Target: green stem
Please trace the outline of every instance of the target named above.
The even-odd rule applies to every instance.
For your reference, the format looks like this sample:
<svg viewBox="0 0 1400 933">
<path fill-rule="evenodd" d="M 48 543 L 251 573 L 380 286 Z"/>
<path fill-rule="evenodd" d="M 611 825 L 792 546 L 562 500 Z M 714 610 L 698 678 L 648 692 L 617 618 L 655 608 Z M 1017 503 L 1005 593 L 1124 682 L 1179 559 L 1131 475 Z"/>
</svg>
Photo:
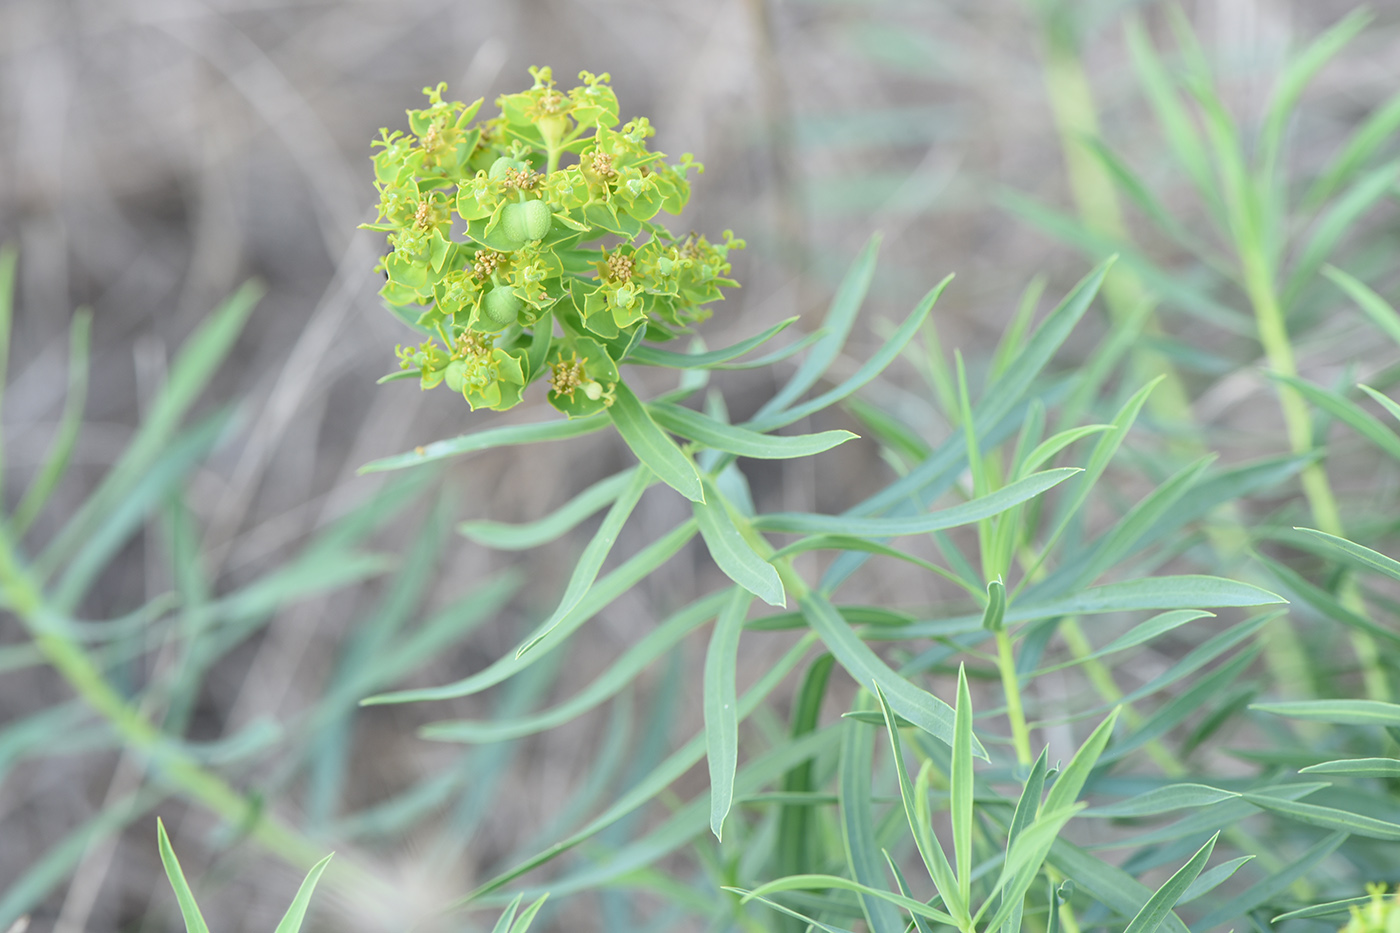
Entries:
<svg viewBox="0 0 1400 933">
<path fill-rule="evenodd" d="M 9 541 L 0 537 L 0 590 L 8 607 L 23 622 L 43 656 L 88 706 L 108 721 L 120 737 L 124 746 L 142 755 L 158 768 L 162 777 L 181 794 L 235 827 L 245 827 L 251 839 L 304 873 L 325 855 L 323 848 L 267 813 L 262 806 L 179 752 L 159 730 L 113 688 L 87 653 L 74 641 L 63 634 L 63 623 L 45 603 L 40 589 L 21 566 Z M 374 877 L 343 859 L 327 873 L 346 894 L 363 894 L 382 886 Z"/>
<path fill-rule="evenodd" d="M 1259 339 L 1270 367 L 1276 373 L 1296 378 L 1298 370 L 1283 311 L 1274 287 L 1274 278 L 1263 248 L 1255 237 L 1243 235 L 1243 229 L 1237 229 L 1237 246 L 1243 270 L 1245 290 L 1253 307 Z M 1300 482 L 1314 521 L 1321 532 L 1345 537 L 1345 529 L 1324 465 L 1315 461 L 1302 468 Z M 1313 450 L 1312 424 L 1306 401 L 1290 386 L 1278 384 L 1277 391 L 1291 449 L 1296 455 Z M 1376 642 L 1369 633 L 1353 630 L 1349 633 L 1354 651 L 1362 667 L 1365 688 L 1369 699 L 1388 701 L 1392 695 Z M 1339 599 L 1346 608 L 1364 618 L 1371 617 L 1354 578 L 1349 575 L 1341 580 Z"/>
<path fill-rule="evenodd" d="M 1024 711 L 1018 675 L 1016 670 L 1012 641 L 1004 630 L 996 631 L 997 665 L 1003 687 L 1014 747 L 1019 764 L 1029 766 L 1033 761 L 1027 722 Z"/>
</svg>

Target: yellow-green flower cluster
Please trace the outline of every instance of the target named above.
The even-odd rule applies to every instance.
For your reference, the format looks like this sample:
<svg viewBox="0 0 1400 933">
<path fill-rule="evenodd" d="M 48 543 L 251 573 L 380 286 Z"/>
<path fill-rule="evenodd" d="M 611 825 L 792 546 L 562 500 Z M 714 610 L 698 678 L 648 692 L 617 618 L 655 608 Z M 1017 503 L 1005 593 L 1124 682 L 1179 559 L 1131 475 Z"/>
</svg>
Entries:
<svg viewBox="0 0 1400 933">
<path fill-rule="evenodd" d="M 652 219 L 661 211 L 678 214 L 689 198 L 688 170 L 702 168 L 687 153 L 674 165 L 646 147 L 654 130 L 644 117 L 619 126 L 618 105 L 607 75 L 579 74 L 583 84 L 565 93 L 556 87 L 549 68 L 532 68 L 533 88 L 498 98 L 499 116 L 476 121 L 481 104 L 444 101 L 445 84 L 425 90 L 429 106 L 408 112 L 410 135 L 382 130 L 373 157 L 379 201 L 378 219 L 365 227 L 386 232 L 391 249 L 380 264 L 386 280 L 380 294 L 399 317 L 430 337 L 423 345 L 398 351 L 402 369 L 417 373 L 425 389 L 444 382 L 476 406 L 503 410 L 517 404 L 526 385 L 547 378 L 551 403 L 571 416 L 588 415 L 612 404 L 618 364 L 639 339 L 667 340 L 708 316 L 707 304 L 721 298 L 730 268 L 728 252 L 744 245 L 727 231 L 719 244 L 693 234 L 678 239 Z"/>
</svg>

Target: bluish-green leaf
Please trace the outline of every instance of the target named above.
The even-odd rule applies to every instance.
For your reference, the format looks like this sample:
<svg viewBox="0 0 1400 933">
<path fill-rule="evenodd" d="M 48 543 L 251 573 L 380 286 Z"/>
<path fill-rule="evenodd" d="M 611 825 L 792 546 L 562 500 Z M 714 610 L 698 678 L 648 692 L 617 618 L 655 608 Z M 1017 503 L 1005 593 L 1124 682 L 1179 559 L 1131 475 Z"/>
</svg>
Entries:
<svg viewBox="0 0 1400 933">
<path fill-rule="evenodd" d="M 640 498 L 652 481 L 652 474 L 644 467 L 632 473 L 628 484 L 615 501 L 575 566 L 559 604 L 550 616 L 529 639 L 524 642 L 517 651 L 517 657 L 523 656 L 553 631 L 580 603 L 593 585 L 602 566 Z"/>
<path fill-rule="evenodd" d="M 473 541 L 500 550 L 522 550 L 531 549 L 558 539 L 589 517 L 615 501 L 629 485 L 637 467 L 614 475 L 590 486 L 557 510 L 538 520 L 524 523 L 506 523 L 484 520 L 463 522 L 458 527 L 459 532 Z"/>
<path fill-rule="evenodd" d="M 1152 816 L 1181 809 L 1195 809 L 1241 796 L 1236 793 L 1204 785 L 1191 783 L 1180 783 L 1158 788 L 1124 801 L 1087 810 L 1082 815 L 1086 817 L 1109 818 L 1122 818 Z"/>
<path fill-rule="evenodd" d="M 698 353 L 679 353 L 640 344 L 632 348 L 624 362 L 661 367 L 684 369 L 713 368 L 744 355 L 760 346 L 799 319 L 795 316 L 786 319 L 756 335 L 722 349 Z"/>
<path fill-rule="evenodd" d="M 814 632 L 821 638 L 838 662 L 860 683 L 873 693 L 878 686 L 894 711 L 950 746 L 954 739 L 954 711 L 950 706 L 894 672 L 865 643 L 827 600 L 819 594 L 811 591 L 799 600 L 800 609 Z M 987 758 L 985 750 L 974 735 L 973 746 L 978 757 Z"/>
<path fill-rule="evenodd" d="M 725 500 L 714 487 L 707 484 L 707 495 L 704 500 L 693 504 L 695 519 L 707 548 L 716 565 L 731 579 L 749 592 L 775 607 L 785 607 L 786 601 L 783 585 L 776 569 L 762 556 L 755 551 L 753 546 L 739 530 Z"/>
<path fill-rule="evenodd" d="M 1350 699 L 1321 700 L 1263 703 L 1250 704 L 1250 709 L 1290 718 L 1341 725 L 1378 726 L 1400 726 L 1400 704 L 1372 700 Z"/>
<path fill-rule="evenodd" d="M 1400 760 L 1392 758 L 1359 758 L 1355 759 L 1341 759 L 1324 762 L 1302 768 L 1299 773 L 1337 774 L 1355 777 L 1378 777 L 1393 778 L 1400 777 Z"/>
<path fill-rule="evenodd" d="M 600 414 L 577 419 L 550 421 L 490 428 L 454 438 L 433 442 L 402 454 L 374 461 L 359 468 L 360 474 L 401 469 L 447 458 L 489 449 L 573 438 L 600 431 L 610 423 L 607 416 Z"/>
<path fill-rule="evenodd" d="M 1080 471 L 1074 468 L 1062 468 L 1034 474 L 987 495 L 956 506 L 918 516 L 883 518 L 869 518 L 801 513 L 768 513 L 755 519 L 754 526 L 760 530 L 786 533 L 851 535 L 876 538 L 920 534 L 957 527 L 995 516 L 1052 488 Z"/>
<path fill-rule="evenodd" d="M 761 459 L 787 459 L 809 456 L 828 450 L 858 436 L 845 430 L 835 430 L 806 435 L 788 436 L 765 434 L 718 421 L 694 410 L 664 402 L 648 404 L 648 410 L 658 425 L 673 433 L 711 448 L 746 457 Z"/>
<path fill-rule="evenodd" d="M 717 840 L 722 839 L 723 824 L 732 803 L 737 760 L 737 740 L 738 736 L 736 670 L 739 643 L 752 595 L 736 587 L 718 615 L 707 650 L 703 679 L 703 710 L 711 791 L 710 827 Z"/>
<path fill-rule="evenodd" d="M 1201 872 L 1209 858 L 1219 835 L 1218 831 L 1201 847 L 1185 865 L 1171 876 L 1148 900 L 1127 926 L 1125 933 L 1156 933 L 1177 902 Z"/>
<path fill-rule="evenodd" d="M 311 868 L 299 889 L 287 911 L 273 933 L 299 933 L 309 906 L 310 900 L 316 885 L 332 857 L 330 853 Z"/>
<path fill-rule="evenodd" d="M 200 912 L 193 894 L 186 880 L 179 862 L 174 852 L 161 820 L 158 817 L 158 838 L 159 854 L 169 881 L 173 889 L 188 933 L 209 933 L 209 929 Z"/>
<path fill-rule="evenodd" d="M 700 476 L 693 462 L 656 424 L 645 407 L 625 383 L 619 382 L 615 388 L 615 402 L 606 410 L 620 435 L 639 460 L 667 484 L 693 502 L 704 502 L 704 497 Z"/>
</svg>

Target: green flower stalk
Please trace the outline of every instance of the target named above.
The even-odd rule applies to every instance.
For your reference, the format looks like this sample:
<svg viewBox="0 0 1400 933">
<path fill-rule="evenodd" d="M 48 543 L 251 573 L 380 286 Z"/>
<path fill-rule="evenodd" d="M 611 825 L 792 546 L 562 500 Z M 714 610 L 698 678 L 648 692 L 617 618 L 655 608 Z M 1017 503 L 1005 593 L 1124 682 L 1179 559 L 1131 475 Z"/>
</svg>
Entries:
<svg viewBox="0 0 1400 933">
<path fill-rule="evenodd" d="M 668 341 L 709 316 L 708 305 L 737 283 L 729 279 L 728 251 L 745 246 L 727 230 L 718 244 L 696 234 L 678 238 L 652 219 L 662 210 L 678 215 L 689 198 L 688 172 L 704 168 L 687 153 L 674 165 L 646 147 L 654 130 L 644 117 L 619 126 L 618 103 L 605 74 L 579 73 L 583 84 L 565 93 L 557 89 L 549 68 L 531 68 L 533 88 L 498 98 L 499 116 L 474 122 L 482 103 L 444 101 L 445 84 L 423 89 L 430 105 L 407 113 L 412 135 L 382 130 L 373 159 L 380 198 L 376 222 L 362 226 L 387 233 L 391 249 L 379 265 L 387 280 L 380 293 L 394 314 L 429 337 L 419 347 L 399 347 L 400 377 L 418 377 L 424 390 L 444 382 L 473 408 L 510 409 L 536 380 L 547 379 L 551 404 L 572 418 L 593 414 L 613 404 L 619 364 L 641 340 Z"/>
</svg>

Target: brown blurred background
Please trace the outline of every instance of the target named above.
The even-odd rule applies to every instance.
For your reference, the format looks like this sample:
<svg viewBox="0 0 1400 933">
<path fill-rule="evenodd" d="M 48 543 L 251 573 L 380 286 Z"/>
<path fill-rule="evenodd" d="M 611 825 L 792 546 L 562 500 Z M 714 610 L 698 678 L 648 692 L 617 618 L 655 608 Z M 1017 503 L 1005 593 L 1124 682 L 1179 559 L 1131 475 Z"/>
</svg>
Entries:
<svg viewBox="0 0 1400 933">
<path fill-rule="evenodd" d="M 268 569 L 383 482 L 354 473 L 366 461 L 488 424 L 548 417 L 542 391 L 507 416 L 471 412 L 450 393 L 374 381 L 394 368 L 393 344 L 413 337 L 378 305 L 373 265 L 383 238 L 354 228 L 374 215 L 368 144 L 380 127 L 402 128 L 423 87 L 446 79 L 452 98 L 487 97 L 528 85 L 527 65 L 550 64 L 564 88 L 581 68 L 610 72 L 625 114 L 650 117 L 661 152 L 692 152 L 707 166 L 677 227 L 714 235 L 729 227 L 750 243 L 734 264 L 743 289 L 719 307 L 704 337 L 718 347 L 796 313 L 810 329 L 847 264 L 874 230 L 884 231 L 883 257 L 868 309 L 835 373 L 850 372 L 921 293 L 950 271 L 959 275 L 934 312 L 946 347 L 985 357 L 1033 274 L 1049 274 L 1048 302 L 1089 266 L 994 206 L 1001 185 L 1067 208 L 1062 162 L 1041 78 L 1043 31 L 1033 0 L 843 2 L 839 0 L 385 0 L 302 2 L 155 0 L 0 0 L 0 242 L 19 247 L 20 269 L 5 418 L 6 496 L 10 503 L 40 462 L 62 405 L 67 326 L 78 305 L 95 311 L 92 387 L 74 470 L 37 533 L 46 536 L 123 449 L 179 343 L 220 300 L 250 277 L 267 290 L 207 402 L 240 399 L 240 429 L 196 475 L 189 499 L 205 532 L 205 565 L 225 589 Z M 441 865 L 413 837 L 361 852 L 412 901 L 461 894 L 544 824 L 595 752 L 607 719 L 602 712 L 531 742 L 463 848 Z M 230 734 L 260 716 L 288 718 L 310 702 L 370 587 L 301 603 L 219 665 L 208 682 L 194 730 L 204 739 Z M 447 472 L 459 518 L 532 519 L 628 461 L 614 440 L 591 439 L 458 461 Z M 113 844 L 95 849 L 34 917 L 34 929 L 150 930 L 178 928 L 146 819 Z M 0 890 L 103 801 L 123 774 L 105 751 L 24 764 L 0 788 Z M 1262 107 L 1266 74 L 1287 46 L 1309 38 L 1354 6 L 1348 1 L 1198 0 L 1186 10 L 1232 80 L 1233 100 L 1247 116 Z M 493 555 L 458 538 L 449 544 L 437 599 L 464 594 L 493 571 L 516 564 L 535 582 L 506 615 L 417 681 L 434 684 L 465 675 L 506 652 L 557 591 L 578 540 L 523 555 Z M 298 880 L 267 855 L 241 850 L 208 864 L 210 821 L 161 809 L 220 933 L 271 929 Z M 1400 82 L 1400 2 L 1380 0 L 1377 21 L 1314 87 L 1300 137 L 1320 155 Z M 440 769 L 449 752 L 414 738 L 416 724 L 448 715 L 488 715 L 496 701 L 473 698 L 446 709 L 373 709 L 360 719 L 349 800 L 365 805 Z M 1077 10 L 1107 132 L 1156 179 L 1164 167 L 1122 49 L 1120 15 L 1133 6 L 1155 21 L 1157 5 L 1096 0 Z M 659 616 L 715 584 L 707 560 L 691 553 L 603 614 L 561 667 L 552 697 L 570 696 Z M 756 495 L 769 507 L 840 510 L 889 478 L 872 443 L 835 457 L 751 469 Z M 94 617 L 122 614 L 168 587 L 154 543 L 130 546 L 84 610 Z M 33 672 L 0 673 L 0 725 L 66 697 L 63 686 Z M 906 365 L 865 395 L 938 436 L 919 380 Z M 736 418 L 754 410 L 790 368 L 719 377 Z M 681 503 L 652 490 L 623 547 L 631 550 L 682 516 Z M 892 573 L 857 584 L 896 602 L 927 601 L 936 590 Z M 550 919 L 549 929 L 611 929 L 594 901 Z M 698 721 L 698 677 L 688 676 L 681 720 L 688 736 Z M 342 916 L 325 928 L 394 928 L 371 918 Z M 379 543 L 393 550 L 412 534 L 408 524 Z M 693 645 L 684 670 L 697 672 L 703 645 Z M 297 794 L 274 804 L 296 818 Z M 750 663 L 773 656 L 760 638 Z M 683 789 L 704 791 L 703 773 Z"/>
</svg>

